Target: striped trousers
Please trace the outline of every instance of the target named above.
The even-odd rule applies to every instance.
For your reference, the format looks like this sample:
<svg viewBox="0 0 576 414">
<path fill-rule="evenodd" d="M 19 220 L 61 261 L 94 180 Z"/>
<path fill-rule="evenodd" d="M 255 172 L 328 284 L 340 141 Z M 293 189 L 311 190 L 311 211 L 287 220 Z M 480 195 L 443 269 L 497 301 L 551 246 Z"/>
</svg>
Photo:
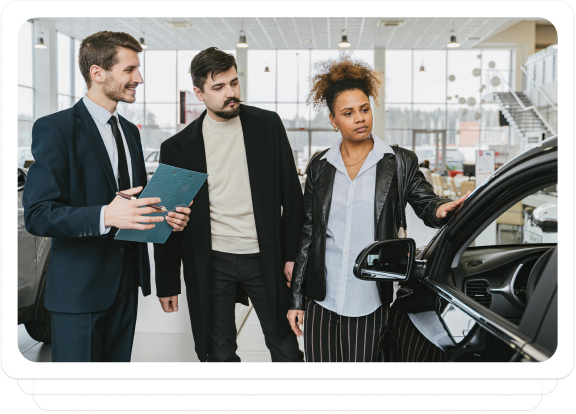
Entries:
<svg viewBox="0 0 576 414">
<path fill-rule="evenodd" d="M 447 362 L 448 358 L 447 354 L 427 339 L 414 325 L 407 314 L 401 308 L 396 302 L 391 306 L 390 318 L 391 346 L 395 362 Z"/>
<path fill-rule="evenodd" d="M 306 362 L 380 362 L 379 355 L 384 342 L 384 334 L 387 329 L 388 324 L 389 306 L 382 306 L 372 313 L 361 317 L 350 317 L 342 316 L 323 307 L 314 301 L 307 298 L 304 321 L 304 337 Z"/>
</svg>

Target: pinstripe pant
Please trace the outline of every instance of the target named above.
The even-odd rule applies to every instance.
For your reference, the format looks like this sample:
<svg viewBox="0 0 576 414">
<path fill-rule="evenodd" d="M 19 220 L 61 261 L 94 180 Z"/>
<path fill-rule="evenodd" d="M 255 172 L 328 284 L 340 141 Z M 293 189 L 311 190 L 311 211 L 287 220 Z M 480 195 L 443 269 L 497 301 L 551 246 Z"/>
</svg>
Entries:
<svg viewBox="0 0 576 414">
<path fill-rule="evenodd" d="M 323 307 L 309 298 L 306 305 L 304 321 L 304 337 L 306 362 L 379 362 L 378 356 L 383 345 L 383 337 L 388 325 L 389 306 L 382 306 L 372 313 L 361 317 L 350 317 L 342 316 Z"/>
<path fill-rule="evenodd" d="M 390 318 L 390 327 L 392 347 L 395 362 L 448 362 L 447 354 L 431 342 L 414 326 L 409 317 L 400 307 L 396 301 L 391 307 Z"/>
</svg>

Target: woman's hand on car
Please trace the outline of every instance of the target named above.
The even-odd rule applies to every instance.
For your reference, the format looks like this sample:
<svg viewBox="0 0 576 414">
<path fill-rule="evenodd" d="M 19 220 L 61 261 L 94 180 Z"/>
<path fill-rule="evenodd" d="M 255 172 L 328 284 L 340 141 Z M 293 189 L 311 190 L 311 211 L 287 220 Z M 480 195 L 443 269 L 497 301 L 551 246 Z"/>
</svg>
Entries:
<svg viewBox="0 0 576 414">
<path fill-rule="evenodd" d="M 437 208 L 436 213 L 436 217 L 439 219 L 446 217 L 448 213 L 453 212 L 451 211 L 457 212 L 465 200 L 472 192 L 468 191 L 467 194 L 451 202 L 446 203 L 442 204 Z"/>
<path fill-rule="evenodd" d="M 302 310 L 292 309 L 288 311 L 287 317 L 289 321 L 291 328 L 298 338 L 304 334 L 302 333 L 303 325 L 304 311 Z"/>
</svg>

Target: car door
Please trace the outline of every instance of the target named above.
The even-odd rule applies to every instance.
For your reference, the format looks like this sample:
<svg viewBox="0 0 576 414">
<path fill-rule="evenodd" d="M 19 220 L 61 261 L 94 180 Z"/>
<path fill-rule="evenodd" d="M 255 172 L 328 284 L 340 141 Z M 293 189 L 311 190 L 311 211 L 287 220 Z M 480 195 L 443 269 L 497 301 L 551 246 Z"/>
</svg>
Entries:
<svg viewBox="0 0 576 414">
<path fill-rule="evenodd" d="M 534 238 L 524 238 L 524 233 L 544 232 L 545 223 L 535 218 L 533 213 L 545 203 L 533 209 L 529 217 L 523 209 L 524 221 L 522 235 L 512 234 L 507 236 L 515 243 L 490 243 L 491 239 L 502 237 L 499 220 L 520 202 L 538 199 L 550 201 L 544 191 L 557 183 L 557 141 L 553 139 L 519 157 L 503 167 L 473 193 L 450 222 L 442 228 L 419 257 L 426 261 L 424 273 L 409 286 L 399 290 L 396 307 L 408 316 L 409 322 L 393 328 L 409 330 L 411 323 L 424 338 L 446 354 L 452 361 L 499 361 L 512 359 L 530 349 L 535 360 L 547 359 L 554 351 L 550 349 L 533 349 L 535 338 L 527 335 L 526 320 L 522 332 L 518 327 L 526 308 L 525 290 L 538 259 L 556 245 L 549 231 L 546 237 L 535 241 L 549 241 L 533 244 Z M 402 338 L 402 332 L 395 332 L 395 338 Z"/>
</svg>

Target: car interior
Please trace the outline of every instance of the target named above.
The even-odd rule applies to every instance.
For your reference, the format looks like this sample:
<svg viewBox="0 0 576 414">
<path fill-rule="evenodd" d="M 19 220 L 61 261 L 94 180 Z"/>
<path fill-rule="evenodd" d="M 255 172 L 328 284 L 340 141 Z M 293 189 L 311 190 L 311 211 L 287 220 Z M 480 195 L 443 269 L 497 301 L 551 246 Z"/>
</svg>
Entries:
<svg viewBox="0 0 576 414">
<path fill-rule="evenodd" d="M 540 328 L 548 329 L 544 322 L 533 318 L 545 319 L 546 315 L 531 315 L 532 323 L 527 323 L 524 315 L 531 301 L 551 300 L 556 288 L 556 278 L 550 279 L 543 283 L 553 284 L 554 292 L 546 294 L 546 298 L 534 294 L 550 258 L 556 252 L 557 220 L 554 216 L 545 224 L 539 227 L 543 236 L 536 240 L 545 242 L 535 243 L 534 235 L 530 236 L 522 233 L 532 229 L 530 225 L 535 223 L 531 215 L 533 210 L 529 208 L 516 212 L 523 220 L 514 222 L 519 225 L 506 230 L 507 236 L 502 237 L 501 224 L 503 216 L 510 215 L 515 206 L 535 195 L 542 194 L 542 189 L 550 187 L 553 183 L 547 182 L 536 189 L 532 188 L 507 199 L 503 197 L 502 205 L 498 209 L 499 214 L 497 220 L 488 220 L 468 238 L 455 255 L 448 275 L 444 275 L 444 280 L 449 281 L 451 285 L 485 307 L 517 326 L 522 326 L 532 339 Z M 511 348 L 482 329 L 468 329 L 470 343 L 467 354 L 460 355 L 458 360 L 463 361 L 480 360 L 487 357 L 481 351 L 473 352 L 478 348 L 491 349 L 490 360 L 510 360 L 515 354 Z M 478 245 L 484 230 L 497 234 L 497 241 L 488 245 Z M 539 308 L 547 308 L 547 304 L 540 304 Z M 549 340 L 547 345 L 555 347 Z M 500 352 L 498 358 L 493 354 Z M 527 328 L 533 325 L 539 328 Z"/>
</svg>

